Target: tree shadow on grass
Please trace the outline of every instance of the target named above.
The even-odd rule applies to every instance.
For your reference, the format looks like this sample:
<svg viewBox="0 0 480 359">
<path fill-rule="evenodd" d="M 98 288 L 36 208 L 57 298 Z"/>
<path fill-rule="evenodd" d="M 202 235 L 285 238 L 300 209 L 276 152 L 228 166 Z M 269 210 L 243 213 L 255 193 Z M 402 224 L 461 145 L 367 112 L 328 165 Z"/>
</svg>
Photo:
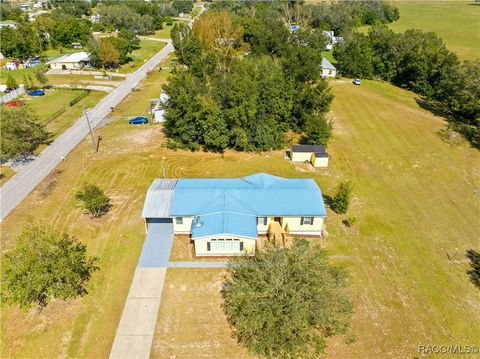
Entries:
<svg viewBox="0 0 480 359">
<path fill-rule="evenodd" d="M 465 124 L 461 119 L 450 112 L 440 103 L 436 101 L 423 97 L 419 97 L 414 99 L 421 108 L 430 112 L 434 115 L 440 117 L 444 118 L 447 123 L 447 127 L 446 132 L 455 131 L 459 133 L 469 142 L 471 146 L 477 149 L 480 149 L 480 130 L 474 125 Z"/>
<path fill-rule="evenodd" d="M 323 194 L 323 198 L 324 202 L 327 206 L 331 208 L 331 207 L 333 203 L 333 197 L 329 195 Z"/>
</svg>

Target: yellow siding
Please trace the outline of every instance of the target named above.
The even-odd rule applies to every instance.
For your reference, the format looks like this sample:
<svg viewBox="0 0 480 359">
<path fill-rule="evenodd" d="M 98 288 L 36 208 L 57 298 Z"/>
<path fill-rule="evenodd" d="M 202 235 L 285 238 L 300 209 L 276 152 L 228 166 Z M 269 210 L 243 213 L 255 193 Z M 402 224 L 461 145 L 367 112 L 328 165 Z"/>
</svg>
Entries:
<svg viewBox="0 0 480 359">
<path fill-rule="evenodd" d="M 248 238 L 239 237 L 230 235 L 217 235 L 217 236 L 202 238 L 194 240 L 195 250 L 196 256 L 226 256 L 246 254 L 254 254 L 255 252 L 256 240 Z M 222 252 L 216 251 L 207 251 L 207 242 L 214 238 L 217 239 L 221 239 L 232 238 L 239 239 L 239 241 L 243 242 L 243 252 L 240 252 L 232 250 L 223 250 Z"/>
<path fill-rule="evenodd" d="M 191 226 L 193 218 L 191 217 L 182 217 L 183 219 L 183 224 L 176 224 L 176 217 L 173 218 L 173 223 L 174 233 L 188 233 L 188 235 L 191 231 Z"/>
<path fill-rule="evenodd" d="M 292 152 L 292 162 L 302 162 L 309 161 L 311 160 L 312 152 Z"/>
<path fill-rule="evenodd" d="M 257 229 L 258 233 L 266 233 L 268 230 L 269 226 L 273 221 L 274 223 L 274 217 L 267 217 L 267 224 L 265 225 L 263 225 L 263 222 L 260 224 L 259 225 L 257 220 Z"/>
<path fill-rule="evenodd" d="M 329 158 L 327 157 L 319 157 L 317 158 L 313 153 L 311 162 L 315 168 L 323 168 L 328 167 Z"/>
<path fill-rule="evenodd" d="M 284 228 L 288 226 L 288 230 L 290 234 L 320 235 L 323 229 L 324 223 L 324 217 L 314 217 L 313 225 L 301 225 L 301 217 L 283 217 L 282 223 Z"/>
<path fill-rule="evenodd" d="M 55 63 L 50 65 L 51 68 L 54 69 L 62 70 L 64 68 L 62 67 L 63 65 L 69 70 L 77 70 L 82 68 L 82 65 L 79 63 L 64 63 L 58 62 L 60 63 Z"/>
</svg>

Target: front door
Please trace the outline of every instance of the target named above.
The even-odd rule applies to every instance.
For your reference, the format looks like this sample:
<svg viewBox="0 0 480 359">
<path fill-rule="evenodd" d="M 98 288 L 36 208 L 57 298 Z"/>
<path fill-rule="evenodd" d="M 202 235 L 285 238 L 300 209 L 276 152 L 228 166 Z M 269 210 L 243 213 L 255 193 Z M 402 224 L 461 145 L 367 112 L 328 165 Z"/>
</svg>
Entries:
<svg viewBox="0 0 480 359">
<path fill-rule="evenodd" d="M 281 225 L 281 217 L 274 217 L 274 221 L 280 223 Z"/>
</svg>

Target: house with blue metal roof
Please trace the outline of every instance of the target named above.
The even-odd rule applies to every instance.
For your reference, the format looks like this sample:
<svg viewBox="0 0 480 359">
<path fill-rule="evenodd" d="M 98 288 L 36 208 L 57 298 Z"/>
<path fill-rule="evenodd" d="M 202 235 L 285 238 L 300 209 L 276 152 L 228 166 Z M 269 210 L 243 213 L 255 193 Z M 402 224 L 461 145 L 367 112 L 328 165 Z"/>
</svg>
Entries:
<svg viewBox="0 0 480 359">
<path fill-rule="evenodd" d="M 148 232 L 149 224 L 161 219 L 169 218 L 172 222 L 173 230 L 176 235 L 188 235 L 193 242 L 197 256 L 225 256 L 245 254 L 254 254 L 259 236 L 265 235 L 273 229 L 293 235 L 319 236 L 323 234 L 326 211 L 321 191 L 314 179 L 284 178 L 264 173 L 260 173 L 240 178 L 214 179 L 156 179 L 149 188 L 142 213 Z"/>
</svg>

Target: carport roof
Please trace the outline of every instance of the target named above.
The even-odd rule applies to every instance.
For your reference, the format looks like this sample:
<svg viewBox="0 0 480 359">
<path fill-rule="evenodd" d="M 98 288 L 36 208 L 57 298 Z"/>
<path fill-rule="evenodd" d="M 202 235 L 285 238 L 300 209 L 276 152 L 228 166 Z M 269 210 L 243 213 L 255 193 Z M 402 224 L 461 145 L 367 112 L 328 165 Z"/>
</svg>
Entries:
<svg viewBox="0 0 480 359">
<path fill-rule="evenodd" d="M 142 213 L 142 218 L 166 218 L 170 217 L 170 211 L 174 190 L 178 181 L 177 179 L 155 179 L 151 185 L 147 193 Z"/>
</svg>

